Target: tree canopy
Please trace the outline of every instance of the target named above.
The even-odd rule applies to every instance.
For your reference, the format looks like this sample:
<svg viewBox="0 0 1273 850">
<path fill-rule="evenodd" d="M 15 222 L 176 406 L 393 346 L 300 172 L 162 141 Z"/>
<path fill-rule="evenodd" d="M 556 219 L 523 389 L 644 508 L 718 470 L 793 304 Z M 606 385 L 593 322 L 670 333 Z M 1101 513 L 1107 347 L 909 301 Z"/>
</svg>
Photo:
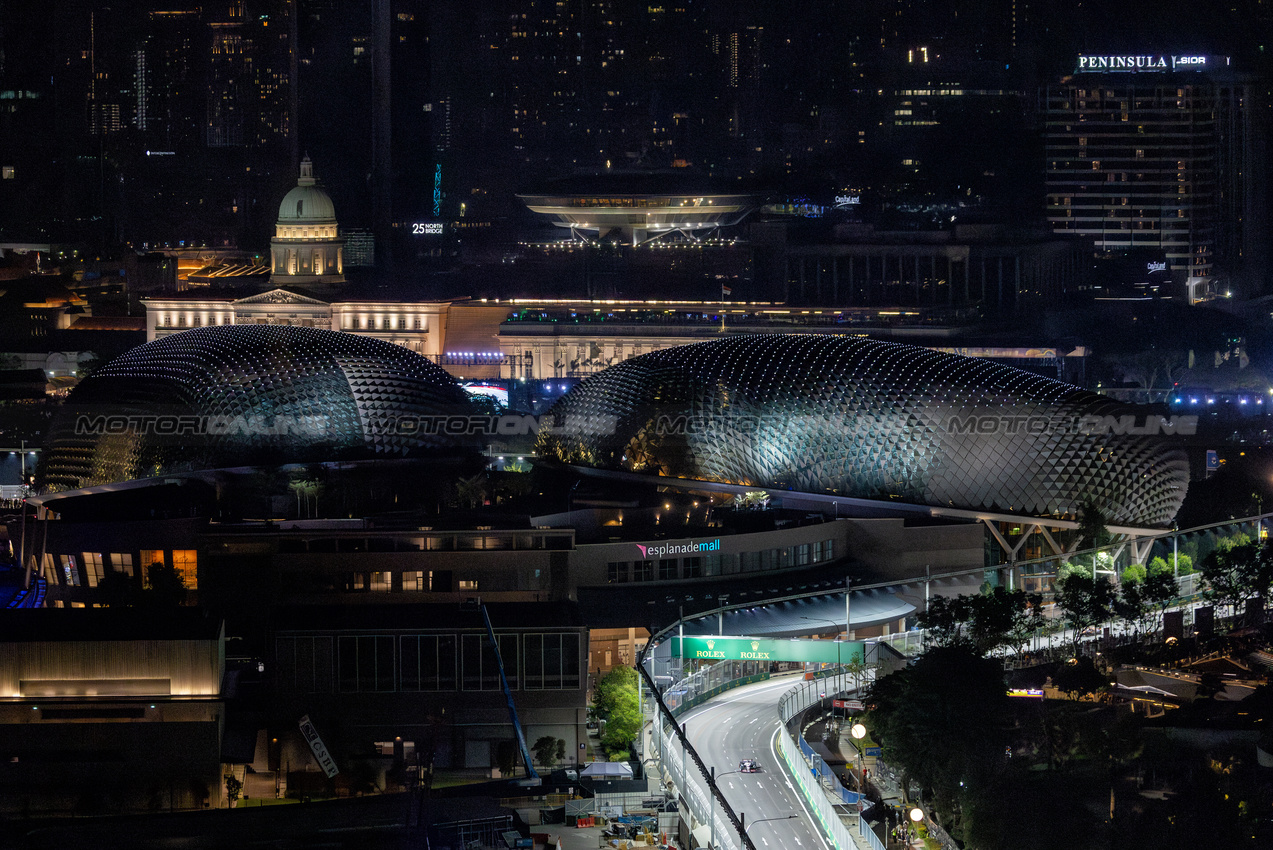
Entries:
<svg viewBox="0 0 1273 850">
<path fill-rule="evenodd" d="M 599 680 L 594 688 L 594 707 L 598 715 L 606 721 L 605 730 L 600 743 L 608 754 L 623 752 L 629 748 L 641 728 L 642 720 L 639 704 L 636 669 L 628 667 L 616 667 Z"/>
<path fill-rule="evenodd" d="M 1251 541 L 1243 535 L 1240 539 L 1231 538 L 1223 542 L 1202 561 L 1201 571 L 1207 584 L 1206 598 L 1232 607 L 1235 612 L 1249 599 L 1267 597 L 1273 582 L 1273 552 L 1267 542 Z"/>
<path fill-rule="evenodd" d="M 930 599 L 927 609 L 918 616 L 919 625 L 929 631 L 929 641 L 936 646 L 966 646 L 981 656 L 1002 648 L 1018 648 L 1026 642 L 1041 623 L 1042 597 L 1038 594 L 1027 594 L 1021 590 L 1010 591 L 997 587 L 978 595 L 940 596 Z"/>
<path fill-rule="evenodd" d="M 960 834 L 972 825 L 963 822 L 963 812 L 975 810 L 975 796 L 994 786 L 994 778 L 1004 766 L 1004 753 L 1011 710 L 1000 662 L 981 657 L 965 645 L 931 648 L 912 664 L 877 680 L 869 691 L 870 710 L 866 720 L 883 749 L 885 760 L 899 766 L 933 798 L 936 810 L 947 816 Z"/>
</svg>

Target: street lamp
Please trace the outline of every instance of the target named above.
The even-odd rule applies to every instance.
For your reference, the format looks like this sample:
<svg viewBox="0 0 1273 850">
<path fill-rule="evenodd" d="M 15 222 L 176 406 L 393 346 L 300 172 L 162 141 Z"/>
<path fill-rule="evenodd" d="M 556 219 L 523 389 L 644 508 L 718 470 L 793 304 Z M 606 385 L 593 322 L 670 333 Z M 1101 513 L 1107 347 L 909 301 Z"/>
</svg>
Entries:
<svg viewBox="0 0 1273 850">
<path fill-rule="evenodd" d="M 909 820 L 914 825 L 909 827 L 917 832 L 919 823 L 924 819 L 924 812 L 917 806 L 911 808 L 908 814 Z"/>
<path fill-rule="evenodd" d="M 798 618 L 809 621 L 818 621 L 832 625 L 836 630 L 836 636 L 832 639 L 837 645 L 837 666 L 842 666 L 841 642 L 839 638 L 840 624 L 829 619 L 817 617 L 801 616 Z"/>
<path fill-rule="evenodd" d="M 740 833 L 740 838 L 744 839 L 744 845 L 747 831 L 750 827 L 760 823 L 772 821 L 778 821 L 797 818 L 797 814 L 793 813 L 781 816 L 760 819 L 752 822 L 750 826 L 746 825 L 745 818 L 745 813 L 739 813 Z"/>
<path fill-rule="evenodd" d="M 858 784 L 857 788 L 858 794 L 857 809 L 859 834 L 862 832 L 862 813 L 863 807 L 862 803 L 865 793 L 865 780 L 863 763 L 862 742 L 868 731 L 862 723 L 858 722 L 851 725 L 850 734 L 854 741 L 858 771 Z"/>
<path fill-rule="evenodd" d="M 715 835 L 714 828 L 715 824 L 714 813 L 714 803 L 716 792 L 716 784 L 717 776 L 714 765 L 710 768 L 711 780 L 709 791 L 709 847 L 715 850 Z M 723 772 L 719 777 L 722 777 L 733 774 L 740 774 L 743 772 L 738 770 Z"/>
</svg>

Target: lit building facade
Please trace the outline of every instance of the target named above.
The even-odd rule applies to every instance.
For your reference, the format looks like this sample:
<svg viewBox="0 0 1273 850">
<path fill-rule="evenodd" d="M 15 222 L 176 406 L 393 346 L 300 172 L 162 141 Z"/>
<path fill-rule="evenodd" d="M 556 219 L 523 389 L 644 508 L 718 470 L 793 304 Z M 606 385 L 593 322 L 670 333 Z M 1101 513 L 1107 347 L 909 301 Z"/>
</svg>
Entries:
<svg viewBox="0 0 1273 850">
<path fill-rule="evenodd" d="M 345 331 L 360 336 L 383 340 L 432 358 L 441 356 L 449 301 L 400 302 L 364 300 L 326 300 L 280 288 L 242 297 L 231 295 L 210 295 L 192 291 L 174 296 L 144 299 L 147 311 L 147 341 L 153 341 L 193 328 L 228 325 L 281 325 Z"/>
<path fill-rule="evenodd" d="M 301 161 L 298 183 L 284 198 L 280 205 L 275 236 L 271 239 L 272 277 L 276 283 L 288 282 L 303 285 L 340 283 L 344 281 L 343 266 L 344 239 L 340 237 L 334 207 L 330 197 L 313 175 L 311 160 L 307 157 Z"/>
<path fill-rule="evenodd" d="M 611 231 L 620 232 L 623 242 L 635 246 L 674 233 L 693 239 L 698 234 L 737 224 L 764 201 L 765 195 L 756 193 L 718 193 L 691 186 L 678 176 L 632 173 L 575 178 L 559 181 L 539 193 L 518 195 L 532 212 L 552 218 L 554 225 L 569 230 L 572 235 L 591 234 L 603 239 Z"/>
<path fill-rule="evenodd" d="M 1251 258 L 1253 231 L 1262 217 L 1253 214 L 1258 165 L 1252 154 L 1251 89 L 1223 56 L 1079 56 L 1074 74 L 1042 89 L 1040 106 L 1044 125 L 1047 217 L 1054 232 L 1089 238 L 1099 252 L 1141 255 L 1146 280 L 1170 278 L 1172 294 L 1195 302 L 1218 293 L 1219 277 L 1230 275 Z"/>
</svg>

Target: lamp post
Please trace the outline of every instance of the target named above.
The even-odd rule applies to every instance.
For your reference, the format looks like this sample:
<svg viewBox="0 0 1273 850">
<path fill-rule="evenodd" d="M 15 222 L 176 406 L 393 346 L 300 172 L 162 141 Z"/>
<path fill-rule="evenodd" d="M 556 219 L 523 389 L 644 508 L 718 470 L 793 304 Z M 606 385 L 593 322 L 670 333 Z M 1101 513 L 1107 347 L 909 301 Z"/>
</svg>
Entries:
<svg viewBox="0 0 1273 850">
<path fill-rule="evenodd" d="M 918 825 L 924 818 L 924 813 L 918 806 L 910 808 L 908 815 L 909 820 L 913 826 L 909 828 L 917 830 Z"/>
<path fill-rule="evenodd" d="M 717 776 L 714 765 L 710 768 L 711 780 L 709 791 L 709 848 L 715 849 L 715 834 L 714 803 L 716 792 L 716 786 Z M 736 770 L 725 772 L 719 775 L 722 777 L 733 774 L 741 774 L 741 771 Z"/>
<path fill-rule="evenodd" d="M 862 762 L 862 755 L 861 742 L 865 737 L 867 733 L 867 729 L 862 723 L 858 722 L 853 724 L 850 730 L 850 734 L 855 741 L 856 758 L 858 763 L 858 787 L 860 795 L 864 790 L 864 776 Z"/>
<path fill-rule="evenodd" d="M 786 820 L 799 817 L 794 813 L 783 816 L 759 819 L 752 822 L 751 826 L 765 822 Z M 739 813 L 740 835 L 740 839 L 745 846 L 746 832 L 750 827 L 746 825 L 745 818 L 745 813 Z"/>
<path fill-rule="evenodd" d="M 857 810 L 859 835 L 862 833 L 862 812 L 863 808 L 862 801 L 865 795 L 865 780 L 862 749 L 862 741 L 867 733 L 867 729 L 861 722 L 853 724 L 850 730 L 850 734 L 854 740 L 858 770 L 858 785 L 857 789 L 858 793 Z"/>
<path fill-rule="evenodd" d="M 851 594 L 851 578 L 846 575 L 845 584 L 846 589 L 845 596 L 845 629 L 846 639 L 852 640 L 851 614 L 850 602 Z"/>
<path fill-rule="evenodd" d="M 835 627 L 836 631 L 836 637 L 832 639 L 837 645 L 837 666 L 842 666 L 841 642 L 839 639 L 839 631 L 840 627 L 838 623 L 829 619 L 805 616 L 801 616 L 798 618 L 809 621 L 818 621 L 829 624 Z"/>
</svg>

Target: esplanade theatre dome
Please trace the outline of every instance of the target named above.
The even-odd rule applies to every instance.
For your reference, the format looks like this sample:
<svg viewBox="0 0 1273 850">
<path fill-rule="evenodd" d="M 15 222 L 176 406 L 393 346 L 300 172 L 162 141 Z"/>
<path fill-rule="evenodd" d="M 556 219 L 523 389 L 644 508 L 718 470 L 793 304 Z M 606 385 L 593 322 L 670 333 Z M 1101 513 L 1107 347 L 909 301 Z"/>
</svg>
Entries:
<svg viewBox="0 0 1273 850">
<path fill-rule="evenodd" d="M 451 439 L 437 436 L 439 417 L 472 413 L 468 397 L 449 374 L 424 357 L 399 346 L 375 339 L 321 329 L 276 325 L 226 325 L 188 330 L 137 347 L 98 370 L 74 389 L 54 419 L 36 481 L 42 492 L 54 492 L 175 472 L 261 464 L 303 463 L 412 454 L 453 447 Z"/>
<path fill-rule="evenodd" d="M 1157 409 L 1123 404 L 1067 384 L 989 362 L 902 344 L 831 335 L 761 335 L 734 337 L 662 350 L 615 365 L 582 382 L 553 406 L 553 427 L 540 435 L 540 452 L 566 463 L 692 479 L 946 507 L 1073 519 L 1090 500 L 1112 525 L 1160 526 L 1170 522 L 1183 500 L 1189 479 L 1185 452 L 1157 433 L 1165 425 Z"/>
</svg>

